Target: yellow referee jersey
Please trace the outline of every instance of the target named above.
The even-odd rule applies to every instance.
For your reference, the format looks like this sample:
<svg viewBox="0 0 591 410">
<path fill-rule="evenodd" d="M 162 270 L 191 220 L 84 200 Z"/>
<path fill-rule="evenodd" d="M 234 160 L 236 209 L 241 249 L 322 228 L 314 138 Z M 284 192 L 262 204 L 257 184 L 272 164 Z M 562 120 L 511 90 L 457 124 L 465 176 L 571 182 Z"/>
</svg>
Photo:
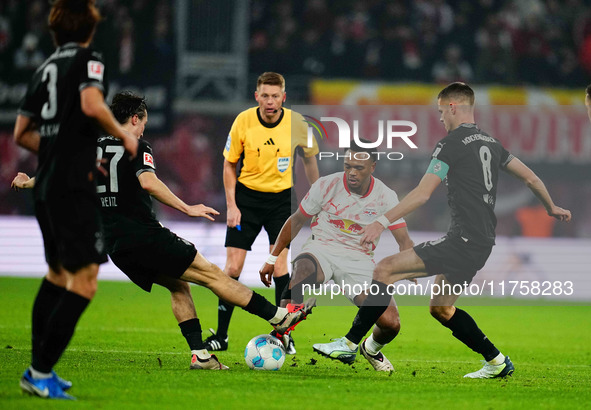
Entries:
<svg viewBox="0 0 591 410">
<path fill-rule="evenodd" d="M 230 131 L 223 154 L 226 160 L 232 163 L 237 163 L 244 153 L 244 160 L 238 181 L 250 189 L 262 192 L 279 192 L 292 187 L 292 164 L 295 150 L 298 146 L 302 147 L 305 157 L 315 156 L 319 151 L 316 139 L 312 139 L 312 147 L 307 147 L 307 126 L 302 115 L 289 109 L 283 108 L 283 112 L 278 122 L 274 124 L 266 124 L 260 117 L 257 106 L 241 112 L 235 120 Z"/>
</svg>

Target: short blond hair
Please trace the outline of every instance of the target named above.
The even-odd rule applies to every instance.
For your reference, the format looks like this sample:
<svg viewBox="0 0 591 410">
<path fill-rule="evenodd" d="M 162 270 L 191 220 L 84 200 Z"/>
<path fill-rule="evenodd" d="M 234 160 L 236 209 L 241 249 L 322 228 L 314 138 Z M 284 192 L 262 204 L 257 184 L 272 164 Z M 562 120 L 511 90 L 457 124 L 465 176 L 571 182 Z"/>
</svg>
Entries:
<svg viewBox="0 0 591 410">
<path fill-rule="evenodd" d="M 285 81 L 284 77 L 280 74 L 273 72 L 265 72 L 259 76 L 257 82 L 257 89 L 263 84 L 276 86 L 280 86 L 281 91 L 285 92 Z"/>
</svg>

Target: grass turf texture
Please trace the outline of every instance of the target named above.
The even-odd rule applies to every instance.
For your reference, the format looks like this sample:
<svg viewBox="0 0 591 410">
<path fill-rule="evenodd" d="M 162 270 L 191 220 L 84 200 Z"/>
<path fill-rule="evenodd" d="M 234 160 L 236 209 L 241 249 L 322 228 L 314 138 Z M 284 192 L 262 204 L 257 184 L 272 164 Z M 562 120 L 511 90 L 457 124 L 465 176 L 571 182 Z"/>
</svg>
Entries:
<svg viewBox="0 0 591 410">
<path fill-rule="evenodd" d="M 312 344 L 341 336 L 346 332 L 355 313 L 355 307 L 317 307 L 308 320 L 299 325 L 294 334 L 298 353 L 295 359 L 289 356 L 280 372 L 256 372 L 248 369 L 243 359 L 244 348 L 250 338 L 272 330 L 267 323 L 237 308 L 231 325 L 229 351 L 218 354 L 221 361 L 231 367 L 229 372 L 189 371 L 189 351 L 171 312 L 168 291 L 155 287 L 150 295 L 129 283 L 100 282 L 98 293 L 81 320 L 72 342 L 55 369 L 61 376 L 73 381 L 72 394 L 79 399 L 74 403 L 43 400 L 22 395 L 17 382 L 30 360 L 30 318 L 33 299 L 40 283 L 39 279 L 0 278 L 0 408 L 128 408 L 204 408 L 268 408 L 275 406 L 304 409 L 357 408 L 586 408 L 591 401 L 591 306 L 472 306 L 468 310 L 500 349 L 512 358 L 517 370 L 512 378 L 489 380 L 462 379 L 463 374 L 480 369 L 479 357 L 451 336 L 451 332 L 430 317 L 426 306 L 401 306 L 402 330 L 395 342 L 383 349 L 397 370 L 392 375 L 375 372 L 360 354 L 352 367 L 322 357 L 312 352 Z M 203 328 L 217 327 L 217 298 L 205 288 L 191 287 Z M 273 291 L 259 290 L 269 299 L 273 299 Z"/>
</svg>

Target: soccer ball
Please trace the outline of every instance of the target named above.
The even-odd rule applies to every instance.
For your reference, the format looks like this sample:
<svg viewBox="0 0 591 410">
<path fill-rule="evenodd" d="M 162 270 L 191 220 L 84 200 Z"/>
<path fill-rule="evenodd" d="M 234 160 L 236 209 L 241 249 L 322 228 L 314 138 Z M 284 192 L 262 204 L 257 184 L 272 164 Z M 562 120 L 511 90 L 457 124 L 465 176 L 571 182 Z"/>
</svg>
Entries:
<svg viewBox="0 0 591 410">
<path fill-rule="evenodd" d="M 285 360 L 285 355 L 286 355 L 284 347 L 280 340 L 268 334 L 262 334 L 251 339 L 246 347 L 244 355 L 246 363 L 250 369 L 259 370 L 279 370 L 282 366 Z"/>
</svg>

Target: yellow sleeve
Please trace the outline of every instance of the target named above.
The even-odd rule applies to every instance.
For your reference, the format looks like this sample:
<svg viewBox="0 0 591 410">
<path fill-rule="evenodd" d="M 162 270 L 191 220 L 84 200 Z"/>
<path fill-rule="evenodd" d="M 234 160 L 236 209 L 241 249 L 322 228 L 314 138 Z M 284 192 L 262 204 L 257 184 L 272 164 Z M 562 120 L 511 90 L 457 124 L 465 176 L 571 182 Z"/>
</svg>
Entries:
<svg viewBox="0 0 591 410">
<path fill-rule="evenodd" d="M 233 124 L 229 133 L 223 153 L 224 158 L 229 162 L 234 163 L 238 162 L 244 149 L 243 138 L 244 135 L 242 122 L 240 114 L 235 120 Z"/>
<path fill-rule="evenodd" d="M 292 142 L 295 147 L 299 146 L 303 149 L 304 157 L 311 157 L 319 153 L 319 148 L 316 139 L 314 135 L 312 137 L 312 146 L 308 148 L 308 126 L 304 119 L 302 115 L 294 112 L 292 116 L 292 121 L 294 122 L 292 125 L 294 132 L 292 136 Z"/>
</svg>

